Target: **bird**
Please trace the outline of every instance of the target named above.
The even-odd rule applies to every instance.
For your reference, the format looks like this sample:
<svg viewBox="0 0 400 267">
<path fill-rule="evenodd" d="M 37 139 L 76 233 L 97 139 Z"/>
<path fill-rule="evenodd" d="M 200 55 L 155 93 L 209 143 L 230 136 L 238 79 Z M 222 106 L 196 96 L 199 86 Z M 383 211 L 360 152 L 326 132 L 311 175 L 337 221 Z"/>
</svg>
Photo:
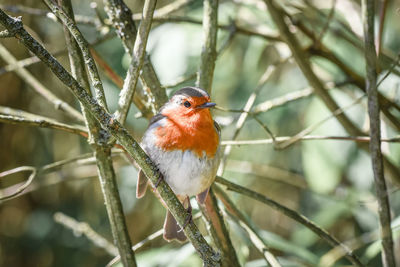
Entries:
<svg viewBox="0 0 400 267">
<path fill-rule="evenodd" d="M 161 173 L 162 177 L 183 204 L 188 213 L 188 217 L 184 225 L 180 227 L 168 208 L 164 222 L 164 239 L 168 241 L 176 240 L 183 243 L 187 238 L 182 230 L 191 219 L 191 212 L 190 197 L 195 196 L 199 204 L 204 204 L 210 187 L 214 181 L 220 161 L 220 141 L 221 131 L 218 123 L 213 120 L 210 109 L 217 105 L 212 102 L 208 93 L 203 89 L 196 87 L 185 87 L 178 90 L 171 96 L 170 100 L 163 105 L 155 116 L 151 118 L 148 127 L 143 136 L 141 143 L 142 147 Z M 136 193 L 137 198 L 143 197 L 150 182 L 141 169 L 138 174 Z M 153 186 L 157 187 L 158 183 Z"/>
</svg>

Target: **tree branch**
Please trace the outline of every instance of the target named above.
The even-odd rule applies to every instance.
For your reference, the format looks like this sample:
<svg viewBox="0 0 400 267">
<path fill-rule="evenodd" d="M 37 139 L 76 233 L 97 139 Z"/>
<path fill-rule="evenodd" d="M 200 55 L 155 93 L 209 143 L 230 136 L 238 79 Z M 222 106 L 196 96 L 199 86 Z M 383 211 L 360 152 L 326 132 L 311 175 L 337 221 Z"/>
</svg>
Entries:
<svg viewBox="0 0 400 267">
<path fill-rule="evenodd" d="M 59 98 L 55 95 L 41 83 L 32 75 L 24 68 L 20 68 L 15 70 L 15 72 L 18 76 L 32 87 L 36 92 L 42 96 L 48 101 L 53 104 L 53 106 L 56 110 L 60 110 L 64 112 L 71 117 L 79 121 L 85 121 L 81 113 Z M 0 57 L 8 64 L 16 64 L 17 60 L 13 56 L 1 43 L 0 46 Z M 9 31 L 14 36 L 16 32 Z"/>
<path fill-rule="evenodd" d="M 0 114 L 0 122 L 11 124 L 22 124 L 26 125 L 39 127 L 44 128 L 51 128 L 61 130 L 72 133 L 80 135 L 86 137 L 88 136 L 86 128 L 82 126 L 78 125 L 73 125 L 65 124 L 49 118 L 35 115 L 36 114 L 31 114 L 32 118 L 18 116 L 7 114 Z M 0 107 L 0 113 L 4 113 L 1 111 L 4 107 Z M 5 108 L 10 111 L 10 108 Z"/>
<path fill-rule="evenodd" d="M 223 203 L 227 211 L 245 225 L 243 226 L 248 233 L 251 240 L 253 244 L 257 249 L 264 257 L 270 266 L 274 267 L 279 267 L 281 266 L 279 262 L 276 258 L 270 251 L 270 249 L 262 237 L 258 233 L 251 221 L 239 210 L 226 193 L 222 190 L 220 186 L 216 185 L 213 185 L 213 189 L 216 193 L 218 197 Z"/>
<path fill-rule="evenodd" d="M 157 0 L 146 0 L 144 4 L 143 11 L 143 18 L 140 24 L 131 57 L 131 61 L 126 78 L 125 79 L 118 103 L 118 109 L 115 113 L 115 118 L 121 122 L 121 124 L 124 124 L 135 92 L 141 68 L 142 68 L 145 56 L 147 41 L 148 37 L 151 27 L 152 19 L 156 4 Z"/>
<path fill-rule="evenodd" d="M 161 85 L 150 59 L 148 55 L 145 53 L 142 69 L 140 76 L 143 88 L 136 91 L 134 98 L 135 103 L 147 119 L 151 118 L 157 111 L 168 99 L 165 90 Z M 123 0 L 104 0 L 105 4 L 105 9 L 116 30 L 116 31 L 122 42 L 125 48 L 126 53 L 131 55 L 134 49 L 137 32 L 135 24 L 132 18 L 132 12 L 126 5 Z"/>
<path fill-rule="evenodd" d="M 96 65 L 90 53 L 89 49 L 89 45 L 84 37 L 75 23 L 59 6 L 52 2 L 54 0 L 43 0 L 48 6 L 52 11 L 62 22 L 68 29 L 71 34 L 74 38 L 82 52 L 89 75 L 91 83 L 94 88 L 96 97 L 98 100 L 100 105 L 107 110 L 107 105 L 103 87 L 100 77 L 98 73 Z"/>
<path fill-rule="evenodd" d="M 4 201 L 12 198 L 18 195 L 24 191 L 32 182 L 37 175 L 37 170 L 35 167 L 27 166 L 20 166 L 22 167 L 17 167 L 17 168 L 6 171 L 0 173 L 0 178 L 19 172 L 28 171 L 32 172 L 31 173 L 26 181 L 21 185 L 13 192 L 10 194 L 3 196 L 0 195 L 0 203 Z"/>
<path fill-rule="evenodd" d="M 396 267 L 393 246 L 393 240 L 391 228 L 391 220 L 389 199 L 387 193 L 387 189 L 383 169 L 383 164 L 381 148 L 381 136 L 378 95 L 377 90 L 376 53 L 374 41 L 374 25 L 375 5 L 373 0 L 362 0 L 362 7 L 364 30 L 365 53 L 366 65 L 366 89 L 368 96 L 368 110 L 370 126 L 370 141 L 369 146 L 371 157 L 377 196 L 379 206 L 378 211 L 380 224 L 382 243 L 382 256 L 383 266 L 388 267 Z"/>
<path fill-rule="evenodd" d="M 89 240 L 96 246 L 104 249 L 109 255 L 114 256 L 118 255 L 118 251 L 116 247 L 105 238 L 93 230 L 88 223 L 84 222 L 79 222 L 75 220 L 75 219 L 60 212 L 57 212 L 53 215 L 54 221 L 73 231 L 74 235 L 80 236 L 82 234 L 86 236 L 88 240 Z"/>
<path fill-rule="evenodd" d="M 290 209 L 267 197 L 258 193 L 241 186 L 233 183 L 219 176 L 216 177 L 216 182 L 221 184 L 227 187 L 227 189 L 247 196 L 265 204 L 274 209 L 282 213 L 296 221 L 302 224 L 323 239 L 329 244 L 334 247 L 338 246 L 342 248 L 346 253 L 346 258 L 356 266 L 364 266 L 353 252 L 342 243 L 339 242 L 336 238 L 331 235 L 325 230 L 320 227 L 302 215 L 293 210 Z"/>
<path fill-rule="evenodd" d="M 290 31 L 284 20 L 285 14 L 276 4 L 273 0 L 264 0 L 268 8 L 270 15 L 278 28 L 283 38 L 289 47 L 299 67 L 310 85 L 316 94 L 324 103 L 331 112 L 335 112 L 339 107 L 333 98 L 329 94 L 320 80 L 315 74 L 311 67 L 308 57 L 303 52 L 297 39 Z M 337 116 L 338 121 L 350 135 L 356 136 L 363 135 L 363 132 L 343 113 Z M 388 159 L 384 156 L 383 160 L 393 182 L 400 186 L 400 170 Z M 368 151 L 368 147 L 360 143 L 359 146 L 364 150 Z"/>
<path fill-rule="evenodd" d="M 86 92 L 72 76 L 64 69 L 60 63 L 23 28 L 21 20 L 17 18 L 10 17 L 0 9 L 0 23 L 7 29 L 15 33 L 15 37 L 32 52 L 40 58 L 64 84 L 68 86 L 74 94 L 99 122 L 106 129 L 117 139 L 127 152 L 137 163 L 153 184 L 157 183 L 158 179 L 161 174 L 151 160 L 139 145 L 122 125 L 116 120 Z M 220 257 L 207 243 L 199 231 L 195 224 L 191 221 L 184 229 L 185 234 L 191 242 L 206 266 L 214 266 L 218 265 L 220 261 Z M 165 181 L 161 181 L 157 189 L 160 196 L 180 225 L 184 225 L 187 213 L 182 205 Z"/>
<path fill-rule="evenodd" d="M 212 88 L 212 84 L 214 73 L 215 61 L 217 56 L 216 47 L 217 40 L 218 22 L 218 0 L 203 0 L 203 42 L 201 56 L 201 60 L 200 64 L 197 78 L 196 85 L 207 91 L 210 95 Z"/>
</svg>

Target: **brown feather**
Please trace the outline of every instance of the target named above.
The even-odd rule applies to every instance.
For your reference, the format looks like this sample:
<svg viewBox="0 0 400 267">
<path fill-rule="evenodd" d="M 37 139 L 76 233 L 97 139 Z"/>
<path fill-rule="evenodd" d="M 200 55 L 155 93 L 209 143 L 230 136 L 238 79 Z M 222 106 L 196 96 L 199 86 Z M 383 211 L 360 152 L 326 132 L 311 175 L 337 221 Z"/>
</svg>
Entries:
<svg viewBox="0 0 400 267">
<path fill-rule="evenodd" d="M 200 193 L 201 194 L 196 195 L 196 199 L 198 203 L 203 204 L 204 204 L 205 201 L 207 197 L 209 190 L 209 188 L 207 188 L 207 189 Z"/>
<path fill-rule="evenodd" d="M 167 212 L 164 223 L 164 231 L 163 238 L 169 242 L 175 240 L 180 241 L 178 242 L 183 242 L 187 239 L 182 229 L 182 231 L 181 232 L 181 228 L 169 210 L 167 210 Z"/>
</svg>

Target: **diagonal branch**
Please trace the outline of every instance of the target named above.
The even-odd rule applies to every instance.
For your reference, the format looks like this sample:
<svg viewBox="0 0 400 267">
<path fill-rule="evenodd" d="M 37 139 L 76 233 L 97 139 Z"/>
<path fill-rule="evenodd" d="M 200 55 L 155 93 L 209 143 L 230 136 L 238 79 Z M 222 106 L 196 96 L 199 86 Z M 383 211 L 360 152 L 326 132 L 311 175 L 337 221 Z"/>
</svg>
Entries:
<svg viewBox="0 0 400 267">
<path fill-rule="evenodd" d="M 279 267 L 281 266 L 279 262 L 276 258 L 270 251 L 270 249 L 264 240 L 260 235 L 251 221 L 247 218 L 243 212 L 239 210 L 226 193 L 222 189 L 219 185 L 213 185 L 213 189 L 216 193 L 216 194 L 223 203 L 227 211 L 235 217 L 244 224 L 243 228 L 247 231 L 251 240 L 254 245 L 264 257 L 269 264 L 273 267 Z"/>
<path fill-rule="evenodd" d="M 304 53 L 297 39 L 290 31 L 284 19 L 285 18 L 284 11 L 272 0 L 264 0 L 268 8 L 270 14 L 272 18 L 279 30 L 283 39 L 289 47 L 293 55 L 293 56 L 308 82 L 313 89 L 315 93 L 324 103 L 331 112 L 334 112 L 339 109 L 338 105 L 325 88 L 323 84 L 313 71 L 308 57 Z M 364 135 L 362 131 L 350 120 L 346 114 L 342 113 L 337 116 L 338 121 L 349 134 L 355 136 Z M 400 185 L 400 170 L 387 158 L 383 156 L 383 161 L 392 181 L 398 185 Z M 360 148 L 367 151 L 368 147 L 363 144 L 359 144 Z"/>
<path fill-rule="evenodd" d="M 293 219 L 298 222 L 302 224 L 309 229 L 326 241 L 329 244 L 333 247 L 337 246 L 342 248 L 346 253 L 346 258 L 356 266 L 364 266 L 353 252 L 348 247 L 341 243 L 334 237 L 325 230 L 320 227 L 302 215 L 296 212 L 263 195 L 251 190 L 231 182 L 217 175 L 216 182 L 221 184 L 227 187 L 227 189 L 247 196 L 261 202 Z"/>
<path fill-rule="evenodd" d="M 109 113 L 93 99 L 47 50 L 42 47 L 23 27 L 21 19 L 10 17 L 0 9 L 0 22 L 5 28 L 14 33 L 16 38 L 25 46 L 42 60 L 63 83 L 69 87 L 74 94 L 80 101 L 100 123 L 103 127 L 117 139 L 131 157 L 133 158 L 153 184 L 156 184 L 160 175 L 161 175 L 154 164 L 139 145 L 122 125 Z M 194 223 L 190 222 L 184 229 L 185 234 L 201 257 L 205 266 L 214 266 L 218 265 L 220 261 L 220 257 L 208 244 L 203 237 Z M 182 205 L 166 182 L 162 180 L 157 187 L 157 191 L 162 199 L 169 209 L 180 225 L 184 225 L 187 213 Z"/>
<path fill-rule="evenodd" d="M 15 73 L 22 79 L 32 87 L 36 92 L 42 96 L 48 101 L 53 104 L 55 109 L 60 110 L 64 112 L 71 117 L 75 119 L 81 121 L 85 121 L 81 113 L 59 98 L 55 95 L 41 83 L 32 75 L 24 68 L 15 69 Z M 0 46 L 0 57 L 8 64 L 16 64 L 17 60 L 13 56 L 1 43 Z M 15 35 L 15 33 L 12 34 Z"/>
<path fill-rule="evenodd" d="M 118 251 L 116 247 L 105 238 L 93 230 L 89 224 L 85 222 L 79 222 L 75 220 L 75 219 L 60 212 L 56 212 L 53 217 L 55 221 L 63 226 L 72 230 L 75 236 L 79 236 L 84 235 L 96 246 L 104 249 L 109 255 L 114 256 L 118 255 Z"/>
<path fill-rule="evenodd" d="M 140 109 L 143 115 L 147 118 L 151 118 L 162 105 L 168 100 L 165 89 L 161 85 L 150 59 L 146 53 L 145 56 L 140 77 L 143 88 L 138 88 L 134 98 L 136 104 Z M 116 31 L 122 42 L 125 48 L 126 53 L 131 54 L 134 48 L 137 32 L 135 24 L 132 18 L 132 12 L 126 5 L 123 0 L 104 0 L 105 4 L 105 9 L 116 30 Z"/>
<path fill-rule="evenodd" d="M 151 27 L 152 19 L 156 4 L 157 0 L 146 0 L 144 4 L 143 11 L 143 18 L 140 25 L 138 30 L 136 39 L 131 58 L 131 63 L 129 67 L 127 75 L 125 79 L 118 103 L 118 109 L 115 113 L 115 118 L 121 122 L 121 124 L 124 124 L 135 93 L 138 80 L 141 68 L 142 68 L 145 56 L 147 41 L 148 37 Z"/>
<path fill-rule="evenodd" d="M 84 37 L 75 23 L 57 4 L 53 3 L 53 0 L 43 0 L 49 7 L 52 11 L 62 22 L 67 28 L 76 41 L 81 51 L 85 61 L 88 71 L 92 86 L 94 87 L 96 97 L 99 101 L 100 105 L 107 110 L 107 105 L 103 87 L 100 77 L 98 73 L 96 65 L 90 53 L 89 49 L 89 45 L 87 41 Z"/>
</svg>

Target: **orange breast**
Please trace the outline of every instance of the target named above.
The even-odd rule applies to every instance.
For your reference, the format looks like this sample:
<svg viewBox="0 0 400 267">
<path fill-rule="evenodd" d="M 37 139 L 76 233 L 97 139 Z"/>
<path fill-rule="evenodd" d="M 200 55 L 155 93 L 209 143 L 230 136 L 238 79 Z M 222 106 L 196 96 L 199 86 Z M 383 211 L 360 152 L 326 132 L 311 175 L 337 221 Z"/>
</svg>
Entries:
<svg viewBox="0 0 400 267">
<path fill-rule="evenodd" d="M 205 109 L 196 112 L 192 114 L 183 116 L 178 114 L 180 112 L 167 112 L 162 114 L 167 117 L 165 126 L 157 129 L 155 133 L 157 135 L 158 139 L 157 145 L 166 150 L 191 150 L 196 153 L 200 157 L 204 156 L 204 151 L 208 157 L 215 157 L 219 142 L 219 137 L 214 127 L 214 123 L 209 110 Z"/>
</svg>

